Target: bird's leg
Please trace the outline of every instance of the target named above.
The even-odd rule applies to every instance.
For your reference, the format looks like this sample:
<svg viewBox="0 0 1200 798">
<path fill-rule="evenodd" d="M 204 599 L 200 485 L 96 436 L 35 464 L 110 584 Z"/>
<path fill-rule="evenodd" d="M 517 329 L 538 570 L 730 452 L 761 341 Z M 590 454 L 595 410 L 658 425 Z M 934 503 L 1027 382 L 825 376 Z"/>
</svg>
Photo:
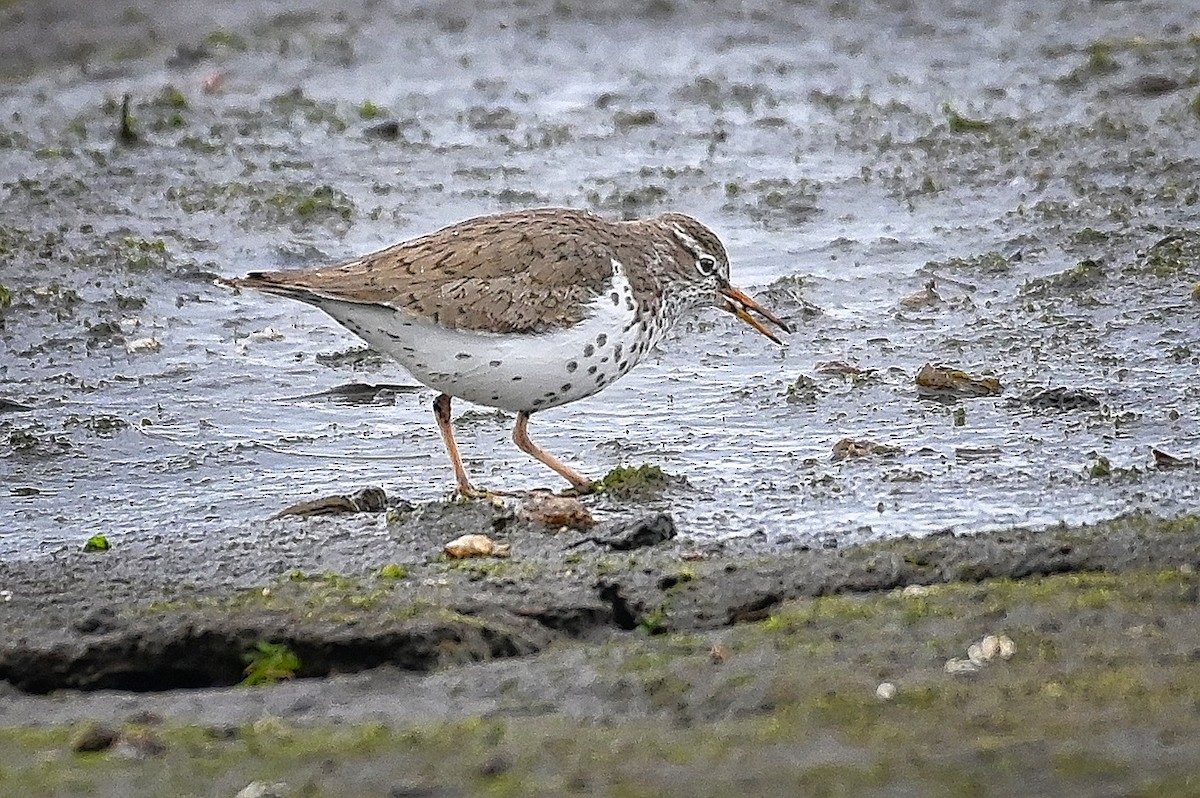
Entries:
<svg viewBox="0 0 1200 798">
<path fill-rule="evenodd" d="M 464 468 L 454 436 L 451 421 L 451 396 L 442 393 L 434 401 L 433 405 L 435 416 L 445 444 L 453 465 L 458 486 L 458 492 L 465 497 L 476 498 L 487 495 L 473 488 Z"/>
<path fill-rule="evenodd" d="M 573 488 L 580 493 L 590 493 L 592 486 L 592 481 L 562 463 L 533 443 L 528 434 L 527 426 L 530 416 L 529 412 L 522 411 L 518 413 L 517 421 L 513 431 L 513 440 L 517 447 L 550 468 L 570 482 Z"/>
</svg>

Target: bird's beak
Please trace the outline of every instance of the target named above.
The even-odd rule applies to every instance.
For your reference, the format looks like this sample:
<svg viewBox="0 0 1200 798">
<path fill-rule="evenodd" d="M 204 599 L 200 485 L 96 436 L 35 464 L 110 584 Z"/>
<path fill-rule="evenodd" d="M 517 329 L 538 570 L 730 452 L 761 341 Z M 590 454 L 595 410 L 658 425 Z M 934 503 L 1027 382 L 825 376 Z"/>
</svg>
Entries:
<svg viewBox="0 0 1200 798">
<path fill-rule="evenodd" d="M 772 313 L 761 306 L 741 291 L 731 286 L 726 286 L 718 290 L 725 301 L 720 307 L 724 310 L 731 313 L 777 344 L 783 345 L 782 341 L 765 326 L 761 321 L 749 313 L 753 311 L 785 332 L 791 332 L 788 325 Z"/>
</svg>

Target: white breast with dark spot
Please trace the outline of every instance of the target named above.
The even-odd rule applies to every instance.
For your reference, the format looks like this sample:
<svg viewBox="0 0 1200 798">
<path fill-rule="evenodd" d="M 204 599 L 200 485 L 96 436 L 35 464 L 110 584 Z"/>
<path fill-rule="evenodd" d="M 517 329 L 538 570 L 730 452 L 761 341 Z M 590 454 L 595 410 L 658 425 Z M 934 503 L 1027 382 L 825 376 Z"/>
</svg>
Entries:
<svg viewBox="0 0 1200 798">
<path fill-rule="evenodd" d="M 607 288 L 589 302 L 584 319 L 574 326 L 535 334 L 500 334 L 462 330 L 450 330 L 406 312 L 382 306 L 332 302 L 323 304 L 321 308 L 378 350 L 393 357 L 422 384 L 458 399 L 511 411 L 534 411 L 560 405 L 594 394 L 631 370 L 664 336 L 668 326 L 663 318 L 642 315 L 621 263 L 613 259 L 613 271 Z"/>
</svg>

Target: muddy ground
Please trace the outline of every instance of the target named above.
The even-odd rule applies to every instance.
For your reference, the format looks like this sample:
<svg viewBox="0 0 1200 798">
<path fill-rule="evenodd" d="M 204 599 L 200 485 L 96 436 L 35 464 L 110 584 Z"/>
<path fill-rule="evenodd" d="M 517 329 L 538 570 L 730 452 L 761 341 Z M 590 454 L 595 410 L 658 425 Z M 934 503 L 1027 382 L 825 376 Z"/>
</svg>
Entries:
<svg viewBox="0 0 1200 798">
<path fill-rule="evenodd" d="M 1200 362 L 1200 10 L 1186 2 L 468 3 L 89 3 L 0 1 L 0 795 L 135 795 L 1199 795 L 1200 397 L 1194 382 Z M 423 390 L 312 310 L 214 288 L 214 276 L 350 257 L 477 213 L 538 205 L 580 206 L 621 218 L 684 210 L 711 224 L 730 248 L 735 279 L 797 327 L 782 350 L 712 314 L 684 323 L 661 353 L 601 396 L 534 419 L 535 439 L 590 475 L 650 462 L 672 476 L 649 491 L 588 497 L 597 527 L 565 531 L 520 516 L 520 501 L 447 503 L 451 479 Z M 520 491 L 553 482 L 507 443 L 511 419 L 474 408 L 455 420 L 473 475 L 485 486 Z M 271 519 L 288 504 L 372 486 L 387 490 L 387 512 Z M 927 362 L 960 368 L 989 389 L 929 396 L 915 382 Z M 485 533 L 512 548 L 508 557 L 447 561 L 442 546 L 462 533 Z M 656 543 L 621 549 L 639 531 Z M 83 551 L 96 534 L 113 548 Z"/>
<path fill-rule="evenodd" d="M 0 771 L 13 795 L 231 795 L 252 784 L 280 795 L 648 795 L 670 793 L 862 795 L 1189 795 L 1195 792 L 1200 724 L 1200 524 L 1195 516 L 1167 522 L 1142 515 L 1090 527 L 895 541 L 836 550 L 671 540 L 624 552 L 596 542 L 622 537 L 631 525 L 666 528 L 658 513 L 610 520 L 587 531 L 553 530 L 486 503 L 426 505 L 391 520 L 280 521 L 260 538 L 198 558 L 160 544 L 142 550 L 68 555 L 0 567 L 5 594 L 0 671 L 7 683 L 0 707 Z M 479 530 L 511 545 L 511 557 L 449 561 L 439 555 L 446 537 Z M 269 657 L 247 664 L 262 643 L 286 647 L 297 660 Z M 230 686 L 265 671 L 285 680 L 279 684 Z"/>
</svg>

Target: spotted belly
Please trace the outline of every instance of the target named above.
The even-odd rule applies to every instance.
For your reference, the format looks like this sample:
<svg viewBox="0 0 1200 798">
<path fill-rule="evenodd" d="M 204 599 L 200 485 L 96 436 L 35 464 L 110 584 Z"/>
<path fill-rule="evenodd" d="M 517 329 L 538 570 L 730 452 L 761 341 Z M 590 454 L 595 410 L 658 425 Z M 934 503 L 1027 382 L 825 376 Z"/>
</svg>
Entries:
<svg viewBox="0 0 1200 798">
<path fill-rule="evenodd" d="M 381 306 L 335 302 L 320 307 L 376 349 L 396 359 L 417 381 L 439 392 L 474 403 L 516 412 L 531 412 L 561 405 L 592 395 L 628 373 L 663 337 L 667 326 L 639 315 L 634 303 L 610 303 L 606 297 L 594 303 L 585 319 L 575 326 L 533 334 L 500 334 L 448 329 L 403 311 Z"/>
</svg>

